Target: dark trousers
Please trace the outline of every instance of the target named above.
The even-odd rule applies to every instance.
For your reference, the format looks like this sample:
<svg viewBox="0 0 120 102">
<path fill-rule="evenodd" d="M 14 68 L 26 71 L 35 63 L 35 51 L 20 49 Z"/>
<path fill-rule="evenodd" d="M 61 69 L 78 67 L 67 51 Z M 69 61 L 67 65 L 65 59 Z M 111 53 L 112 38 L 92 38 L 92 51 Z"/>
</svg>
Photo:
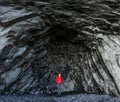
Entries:
<svg viewBox="0 0 120 102">
<path fill-rule="evenodd" d="M 57 92 L 60 97 L 61 94 L 61 84 L 57 84 Z"/>
</svg>

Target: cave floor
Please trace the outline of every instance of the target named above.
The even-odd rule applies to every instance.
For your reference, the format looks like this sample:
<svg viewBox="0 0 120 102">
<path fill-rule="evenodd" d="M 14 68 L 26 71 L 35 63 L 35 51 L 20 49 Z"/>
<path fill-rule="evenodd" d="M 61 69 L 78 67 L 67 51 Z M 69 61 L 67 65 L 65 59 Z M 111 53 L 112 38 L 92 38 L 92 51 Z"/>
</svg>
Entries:
<svg viewBox="0 0 120 102">
<path fill-rule="evenodd" d="M 20 96 L 10 95 L 0 96 L 0 102 L 120 102 L 120 98 L 117 98 L 106 95 L 102 95 L 90 94 L 65 94 L 65 93 L 60 97 L 59 97 L 56 95 L 28 95 Z"/>
</svg>

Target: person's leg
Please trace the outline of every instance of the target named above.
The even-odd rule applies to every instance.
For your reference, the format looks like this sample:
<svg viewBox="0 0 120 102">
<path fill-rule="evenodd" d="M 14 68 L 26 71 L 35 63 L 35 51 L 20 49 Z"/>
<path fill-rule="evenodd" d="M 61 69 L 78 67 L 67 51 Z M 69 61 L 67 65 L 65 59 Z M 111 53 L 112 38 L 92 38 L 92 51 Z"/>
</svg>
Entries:
<svg viewBox="0 0 120 102">
<path fill-rule="evenodd" d="M 61 96 L 61 84 L 58 85 L 58 90 L 59 94 L 57 95 Z"/>
<path fill-rule="evenodd" d="M 57 85 L 57 95 L 59 95 L 59 87 L 57 83 L 56 87 Z"/>
<path fill-rule="evenodd" d="M 59 84 L 59 94 L 61 97 L 61 84 Z"/>
<path fill-rule="evenodd" d="M 58 97 L 60 93 L 60 85 L 58 83 Z"/>
<path fill-rule="evenodd" d="M 57 91 L 58 97 L 60 94 L 60 86 L 61 85 L 57 84 Z"/>
</svg>

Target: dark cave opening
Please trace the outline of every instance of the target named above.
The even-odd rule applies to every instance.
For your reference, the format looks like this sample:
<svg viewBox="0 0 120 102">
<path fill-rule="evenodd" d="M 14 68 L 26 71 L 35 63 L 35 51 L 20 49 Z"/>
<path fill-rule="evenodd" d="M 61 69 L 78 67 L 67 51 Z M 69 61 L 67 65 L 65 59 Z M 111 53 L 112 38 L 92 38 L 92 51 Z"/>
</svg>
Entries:
<svg viewBox="0 0 120 102">
<path fill-rule="evenodd" d="M 55 25 L 51 28 L 50 33 L 50 42 L 51 40 L 50 44 L 51 43 L 57 44 L 55 43 L 59 44 L 63 44 L 61 43 L 72 41 L 77 34 L 77 32 L 75 30 L 69 29 L 66 28 L 61 25 Z"/>
<path fill-rule="evenodd" d="M 85 92 L 84 88 L 80 80 L 82 80 L 80 75 L 82 74 L 80 70 L 78 65 L 79 61 L 78 59 L 80 55 L 77 53 L 82 52 L 80 53 L 84 52 L 84 48 L 79 44 L 75 44 L 71 43 L 74 38 L 76 37 L 77 33 L 76 31 L 72 29 L 68 29 L 64 27 L 61 25 L 55 25 L 48 31 L 49 33 L 49 42 L 46 47 L 48 54 L 47 53 L 47 58 L 46 62 L 48 63 L 49 67 L 49 71 L 48 76 L 52 76 L 54 79 L 58 72 L 60 72 L 63 76 L 64 80 L 63 87 L 63 92 L 71 92 L 73 91 L 81 93 Z M 49 89 L 54 91 L 54 80 L 50 78 L 48 78 L 48 83 L 51 83 L 52 81 L 52 89 L 51 86 L 49 86 L 47 87 L 51 87 Z M 77 67 L 78 69 L 76 69 Z M 77 70 L 77 72 L 75 71 Z M 79 78 L 79 82 L 78 80 Z M 46 87 L 47 85 L 48 85 L 47 83 Z"/>
<path fill-rule="evenodd" d="M 40 40 L 44 45 L 46 50 L 47 50 L 47 54 L 45 57 L 45 63 L 43 63 L 43 66 L 46 66 L 39 69 L 38 68 L 38 66 L 40 67 L 42 66 L 37 65 L 36 69 L 38 69 L 35 73 L 40 77 L 37 79 L 41 79 L 37 82 L 40 82 L 44 84 L 39 86 L 41 87 L 41 91 L 43 90 L 46 95 L 48 89 L 49 90 L 53 93 L 57 90 L 56 89 L 54 81 L 55 77 L 59 71 L 63 76 L 64 80 L 63 87 L 63 92 L 70 92 L 74 91 L 75 92 L 84 93 L 85 91 L 83 83 L 84 77 L 82 76 L 84 71 L 83 72 L 85 65 L 83 64 L 84 60 L 87 60 L 86 57 L 84 58 L 88 53 L 86 47 L 85 45 L 84 47 L 84 41 L 85 43 L 87 38 L 83 38 L 83 40 L 76 40 L 76 39 L 78 35 L 77 31 L 72 29 L 69 29 L 60 24 L 61 25 L 57 24 L 58 25 L 54 25 L 49 29 L 45 35 L 47 35 L 48 36 L 43 36 L 41 40 L 39 37 L 33 37 L 36 39 L 36 43 L 40 43 Z M 91 91 L 91 86 L 89 86 L 89 89 L 87 89 L 90 93 Z M 48 81 L 44 82 L 43 81 L 44 79 Z M 44 49 L 43 53 L 45 53 L 46 52 Z M 39 59 L 37 60 L 41 62 L 41 60 Z M 48 43 L 43 43 L 43 41 L 46 42 Z M 38 61 L 37 63 L 39 63 Z M 37 36 L 37 33 L 36 34 Z M 39 76 L 40 75 L 42 76 Z"/>
<path fill-rule="evenodd" d="M 60 45 L 68 43 L 74 46 L 78 46 L 83 48 L 89 51 L 91 50 L 95 50 L 94 49 L 96 45 L 97 39 L 93 36 L 86 35 L 77 31 L 77 29 L 71 29 L 66 27 L 65 28 L 63 24 L 56 24 L 58 25 L 53 25 L 49 32 L 50 42 L 49 40 L 49 45 L 54 44 L 52 45 L 57 45 L 62 46 Z"/>
</svg>

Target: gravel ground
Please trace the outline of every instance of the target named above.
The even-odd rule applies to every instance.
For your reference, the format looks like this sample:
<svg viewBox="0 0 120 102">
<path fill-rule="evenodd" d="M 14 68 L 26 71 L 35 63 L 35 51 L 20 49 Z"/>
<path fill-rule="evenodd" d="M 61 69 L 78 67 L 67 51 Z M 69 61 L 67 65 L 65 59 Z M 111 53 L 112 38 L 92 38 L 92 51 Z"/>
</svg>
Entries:
<svg viewBox="0 0 120 102">
<path fill-rule="evenodd" d="M 9 96 L 0 96 L 0 102 L 120 102 L 120 98 L 116 98 L 105 95 L 96 95 L 88 94 L 90 95 L 85 94 L 82 94 L 78 95 L 63 95 L 60 97 L 55 96 L 51 95 L 53 96 L 49 96 L 33 95 L 17 96 L 11 96 L 13 95 Z"/>
</svg>

